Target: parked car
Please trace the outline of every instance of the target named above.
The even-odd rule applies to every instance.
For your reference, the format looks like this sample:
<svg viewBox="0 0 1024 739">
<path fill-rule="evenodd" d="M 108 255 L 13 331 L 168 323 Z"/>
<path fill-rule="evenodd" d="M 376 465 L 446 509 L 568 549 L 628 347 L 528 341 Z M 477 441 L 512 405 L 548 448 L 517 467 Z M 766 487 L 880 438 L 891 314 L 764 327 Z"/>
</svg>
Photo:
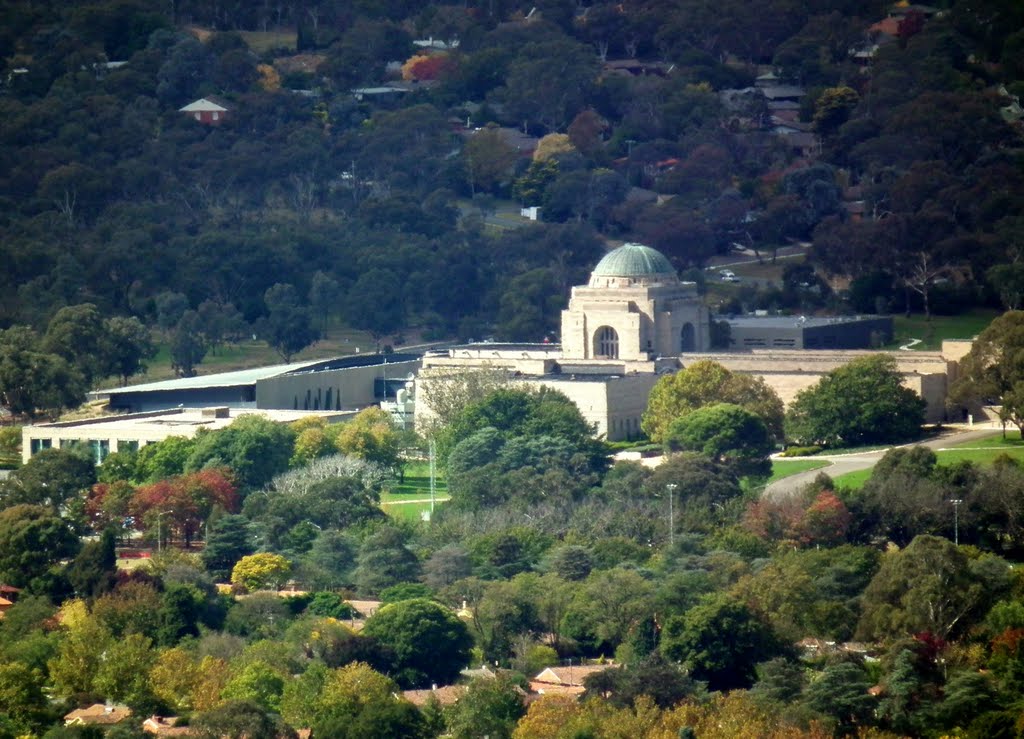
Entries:
<svg viewBox="0 0 1024 739">
<path fill-rule="evenodd" d="M 735 273 L 730 270 L 720 270 L 719 275 L 721 280 L 725 282 L 738 283 L 740 279 Z"/>
</svg>

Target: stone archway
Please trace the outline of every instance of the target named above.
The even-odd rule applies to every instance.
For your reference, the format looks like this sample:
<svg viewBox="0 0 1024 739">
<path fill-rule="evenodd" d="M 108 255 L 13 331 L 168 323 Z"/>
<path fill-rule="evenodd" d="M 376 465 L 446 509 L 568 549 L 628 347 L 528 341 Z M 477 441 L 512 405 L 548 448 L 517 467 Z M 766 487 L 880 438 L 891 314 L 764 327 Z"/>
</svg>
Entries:
<svg viewBox="0 0 1024 739">
<path fill-rule="evenodd" d="M 681 352 L 693 352 L 697 350 L 696 341 L 696 331 L 694 325 L 688 322 L 683 325 L 681 332 Z"/>
<path fill-rule="evenodd" d="M 594 334 L 593 351 L 595 358 L 616 359 L 619 357 L 619 341 L 617 332 L 612 328 L 608 326 L 600 326 Z"/>
</svg>

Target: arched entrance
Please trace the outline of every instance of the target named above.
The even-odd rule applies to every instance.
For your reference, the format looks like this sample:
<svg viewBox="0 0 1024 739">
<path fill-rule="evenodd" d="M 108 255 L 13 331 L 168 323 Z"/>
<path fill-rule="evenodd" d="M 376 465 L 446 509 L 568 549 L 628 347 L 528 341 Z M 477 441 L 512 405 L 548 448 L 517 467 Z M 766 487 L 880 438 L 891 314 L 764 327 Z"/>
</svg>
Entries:
<svg viewBox="0 0 1024 739">
<path fill-rule="evenodd" d="M 617 332 L 612 328 L 607 326 L 603 326 L 597 329 L 594 339 L 594 354 L 595 358 L 600 358 L 617 359 L 619 356 L 619 342 Z"/>
<path fill-rule="evenodd" d="M 683 326 L 681 332 L 681 352 L 692 352 L 696 351 L 696 333 L 695 328 L 692 323 L 687 322 Z"/>
</svg>

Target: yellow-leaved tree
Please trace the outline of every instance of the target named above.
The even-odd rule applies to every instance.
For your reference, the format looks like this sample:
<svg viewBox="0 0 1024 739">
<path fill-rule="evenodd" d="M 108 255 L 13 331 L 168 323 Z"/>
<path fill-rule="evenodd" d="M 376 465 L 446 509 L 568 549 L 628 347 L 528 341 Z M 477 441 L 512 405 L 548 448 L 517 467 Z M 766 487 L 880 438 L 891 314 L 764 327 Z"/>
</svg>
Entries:
<svg viewBox="0 0 1024 739">
<path fill-rule="evenodd" d="M 237 562 L 232 571 L 231 578 L 232 584 L 242 585 L 248 590 L 254 590 L 270 588 L 277 589 L 284 581 L 291 569 L 291 563 L 281 555 L 263 552 L 243 557 Z"/>
</svg>

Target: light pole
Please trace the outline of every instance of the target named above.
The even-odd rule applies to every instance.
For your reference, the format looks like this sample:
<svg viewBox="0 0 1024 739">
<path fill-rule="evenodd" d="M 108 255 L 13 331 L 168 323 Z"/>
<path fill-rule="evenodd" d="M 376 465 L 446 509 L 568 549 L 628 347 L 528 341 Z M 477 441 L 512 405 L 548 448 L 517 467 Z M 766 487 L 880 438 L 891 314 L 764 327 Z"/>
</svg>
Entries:
<svg viewBox="0 0 1024 739">
<path fill-rule="evenodd" d="M 954 507 L 954 541 L 956 546 L 959 546 L 958 523 L 958 512 L 959 506 L 963 503 L 963 499 L 952 499 L 949 501 Z"/>
<path fill-rule="evenodd" d="M 667 483 L 666 488 L 668 493 L 669 507 L 669 538 L 670 546 L 674 544 L 674 491 L 677 487 L 677 484 L 673 483 Z"/>
<path fill-rule="evenodd" d="M 173 513 L 173 510 L 167 510 L 156 513 L 157 525 L 157 536 L 158 540 L 157 543 L 158 545 L 157 550 L 158 552 L 162 551 L 162 533 L 161 522 L 162 516 L 166 514 Z"/>
</svg>

